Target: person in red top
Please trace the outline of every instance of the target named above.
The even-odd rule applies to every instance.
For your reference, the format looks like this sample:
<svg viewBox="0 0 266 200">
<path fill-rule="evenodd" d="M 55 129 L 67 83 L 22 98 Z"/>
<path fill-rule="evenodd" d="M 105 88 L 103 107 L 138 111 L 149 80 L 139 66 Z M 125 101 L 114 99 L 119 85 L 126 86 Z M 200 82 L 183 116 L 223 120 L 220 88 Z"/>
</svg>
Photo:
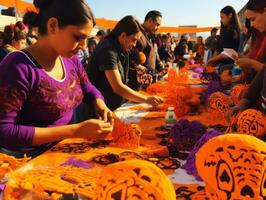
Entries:
<svg viewBox="0 0 266 200">
<path fill-rule="evenodd" d="M 260 109 L 265 115 L 266 113 L 266 72 L 265 65 L 262 63 L 258 61 L 254 60 L 251 61 L 259 65 L 260 65 L 261 69 L 257 74 L 244 97 L 239 101 L 238 105 L 237 105 L 230 109 L 231 110 L 227 113 L 227 117 L 229 120 L 232 116 L 237 114 L 237 113 L 254 106 L 257 102 L 259 99 L 261 103 L 258 109 Z M 262 33 L 266 31 L 266 1 L 264 0 L 249 0 L 249 1 L 246 6 L 246 10 L 245 13 L 246 17 L 250 20 L 251 24 L 252 27 Z M 240 59 L 235 62 L 239 62 Z"/>
</svg>

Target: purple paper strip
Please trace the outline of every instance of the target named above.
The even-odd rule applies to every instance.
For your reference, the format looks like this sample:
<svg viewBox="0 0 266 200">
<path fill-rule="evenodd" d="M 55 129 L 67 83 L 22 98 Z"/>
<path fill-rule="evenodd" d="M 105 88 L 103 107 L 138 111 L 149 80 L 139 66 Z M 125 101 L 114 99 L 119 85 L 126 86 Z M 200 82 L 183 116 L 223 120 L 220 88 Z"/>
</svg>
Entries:
<svg viewBox="0 0 266 200">
<path fill-rule="evenodd" d="M 69 166 L 81 168 L 85 169 L 89 169 L 93 167 L 92 164 L 85 161 L 84 160 L 76 159 L 72 157 L 68 159 L 65 163 L 61 164 L 61 166 Z"/>
<path fill-rule="evenodd" d="M 0 184 L 0 192 L 3 191 L 4 191 L 6 185 L 4 184 Z"/>
</svg>

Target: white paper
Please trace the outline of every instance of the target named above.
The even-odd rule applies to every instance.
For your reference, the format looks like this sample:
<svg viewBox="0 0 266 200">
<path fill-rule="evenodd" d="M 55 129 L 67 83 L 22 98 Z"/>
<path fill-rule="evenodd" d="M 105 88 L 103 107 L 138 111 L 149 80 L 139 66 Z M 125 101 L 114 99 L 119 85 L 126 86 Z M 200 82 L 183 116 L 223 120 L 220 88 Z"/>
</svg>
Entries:
<svg viewBox="0 0 266 200">
<path fill-rule="evenodd" d="M 234 60 L 238 57 L 238 53 L 233 49 L 227 48 L 222 49 L 224 50 L 221 54 L 225 55 L 233 60 Z"/>
</svg>

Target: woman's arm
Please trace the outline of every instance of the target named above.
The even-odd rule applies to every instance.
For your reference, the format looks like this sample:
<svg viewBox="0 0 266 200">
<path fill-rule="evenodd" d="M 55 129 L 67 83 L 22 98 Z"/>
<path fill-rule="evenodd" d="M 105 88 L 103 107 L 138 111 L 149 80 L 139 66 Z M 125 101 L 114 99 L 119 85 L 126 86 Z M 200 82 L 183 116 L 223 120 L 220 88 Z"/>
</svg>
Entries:
<svg viewBox="0 0 266 200">
<path fill-rule="evenodd" d="M 220 53 L 220 54 L 217 55 L 208 60 L 206 65 L 209 66 L 213 65 L 218 61 L 225 59 L 230 59 L 225 55 Z"/>
<path fill-rule="evenodd" d="M 107 123 L 101 120 L 92 119 L 76 124 L 68 125 L 55 127 L 39 128 L 35 128 L 35 132 L 33 138 L 32 144 L 35 145 L 39 145 L 56 141 L 59 141 L 68 138 L 85 138 L 91 140 L 98 139 L 106 137 L 108 133 L 112 132 L 113 126 L 109 123 Z"/>
<path fill-rule="evenodd" d="M 20 55 L 19 53 L 11 53 L 0 65 L 1 70 L 0 71 L 0 146 L 3 147 L 13 149 L 17 149 L 34 145 L 43 144 L 48 142 L 52 142 L 71 137 L 82 137 L 90 139 L 95 137 L 94 133 L 98 138 L 98 134 L 104 134 L 112 130 L 112 125 L 101 120 L 89 120 L 76 125 L 70 125 L 51 128 L 39 128 L 32 126 L 27 126 L 23 125 L 23 115 L 22 117 L 23 108 L 29 94 L 38 84 L 34 70 L 29 66 L 25 64 L 25 57 Z"/>
<path fill-rule="evenodd" d="M 252 82 L 249 87 L 247 92 L 244 97 L 244 98 L 248 100 L 251 104 L 258 100 L 261 96 L 261 92 L 263 87 L 263 81 L 265 77 L 264 78 L 265 72 L 265 67 L 263 67 L 263 69 L 259 71 L 255 77 L 252 81 Z"/>
<path fill-rule="evenodd" d="M 94 106 L 93 110 L 94 109 L 98 118 L 110 123 L 113 124 L 113 114 L 106 105 L 103 97 L 99 90 L 89 81 L 87 74 L 80 61 L 76 58 L 77 71 L 78 75 L 77 78 L 79 76 L 82 89 L 84 96 L 84 100 L 88 105 L 92 105 Z"/>
<path fill-rule="evenodd" d="M 114 92 L 125 99 L 135 102 L 139 102 L 142 103 L 144 102 L 153 105 L 157 105 L 161 103 L 162 103 L 162 99 L 159 97 L 152 96 L 148 97 L 140 93 L 133 90 L 124 84 L 123 83 L 119 72 L 116 68 L 115 70 L 105 70 L 105 75 L 112 88 Z"/>
<path fill-rule="evenodd" d="M 120 74 L 118 70 L 116 69 L 112 70 L 107 70 L 105 71 L 105 75 L 112 88 L 114 92 L 125 99 L 135 102 L 145 102 L 147 101 L 147 97 L 144 95 L 140 94 L 140 93 L 133 90 L 127 86 L 122 82 Z"/>
<path fill-rule="evenodd" d="M 240 66 L 241 68 L 246 69 L 251 69 L 249 68 L 253 69 L 258 72 L 262 70 L 264 68 L 264 64 L 256 60 L 248 58 L 238 58 L 240 59 L 236 60 L 236 64 Z"/>
</svg>

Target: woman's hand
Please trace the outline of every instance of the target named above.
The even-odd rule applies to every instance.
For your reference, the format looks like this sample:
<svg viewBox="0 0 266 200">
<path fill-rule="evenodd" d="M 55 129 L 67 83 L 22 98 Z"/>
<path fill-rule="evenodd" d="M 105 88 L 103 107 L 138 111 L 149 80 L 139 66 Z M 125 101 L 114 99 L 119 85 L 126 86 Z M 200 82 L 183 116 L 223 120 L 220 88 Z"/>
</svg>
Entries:
<svg viewBox="0 0 266 200">
<path fill-rule="evenodd" d="M 230 108 L 228 112 L 226 113 L 226 117 L 225 115 L 227 121 L 230 122 L 232 117 L 236 116 L 238 113 L 242 111 L 243 110 L 239 107 L 237 106 L 233 106 L 235 107 Z"/>
<path fill-rule="evenodd" d="M 162 103 L 163 103 L 164 99 L 163 101 L 163 98 L 156 96 L 149 96 L 148 98 L 147 96 L 146 103 L 152 105 L 152 106 L 156 106 Z"/>
<path fill-rule="evenodd" d="M 112 125 L 113 125 L 114 120 L 113 116 L 113 112 L 106 106 L 105 102 L 101 99 L 96 99 L 95 102 L 95 109 L 96 115 L 98 118 L 99 119 L 109 123 Z"/>
<path fill-rule="evenodd" d="M 243 98 L 237 103 L 239 104 L 231 108 L 230 109 L 226 114 L 226 118 L 229 122 L 230 121 L 232 117 L 237 115 L 238 113 L 243 111 L 249 107 L 250 103 L 247 99 Z"/>
<path fill-rule="evenodd" d="M 207 61 L 206 66 L 208 67 L 213 66 L 216 61 L 214 58 L 211 58 Z"/>
<path fill-rule="evenodd" d="M 217 62 L 224 59 L 228 59 L 229 58 L 225 55 L 221 53 L 219 54 L 218 55 L 211 58 L 207 61 L 206 66 L 212 66 L 216 64 L 216 62 Z"/>
<path fill-rule="evenodd" d="M 236 60 L 236 64 L 240 66 L 241 68 L 246 69 L 253 69 L 257 71 L 259 71 L 263 68 L 264 64 L 259 62 L 260 61 L 253 60 L 255 59 L 245 58 L 240 58 Z"/>
<path fill-rule="evenodd" d="M 106 137 L 109 133 L 113 131 L 113 125 L 108 122 L 104 122 L 103 120 L 91 119 L 89 120 L 87 120 L 78 124 L 75 124 L 76 128 L 76 130 L 74 134 L 74 137 L 80 138 L 93 139 L 102 139 Z"/>
</svg>

